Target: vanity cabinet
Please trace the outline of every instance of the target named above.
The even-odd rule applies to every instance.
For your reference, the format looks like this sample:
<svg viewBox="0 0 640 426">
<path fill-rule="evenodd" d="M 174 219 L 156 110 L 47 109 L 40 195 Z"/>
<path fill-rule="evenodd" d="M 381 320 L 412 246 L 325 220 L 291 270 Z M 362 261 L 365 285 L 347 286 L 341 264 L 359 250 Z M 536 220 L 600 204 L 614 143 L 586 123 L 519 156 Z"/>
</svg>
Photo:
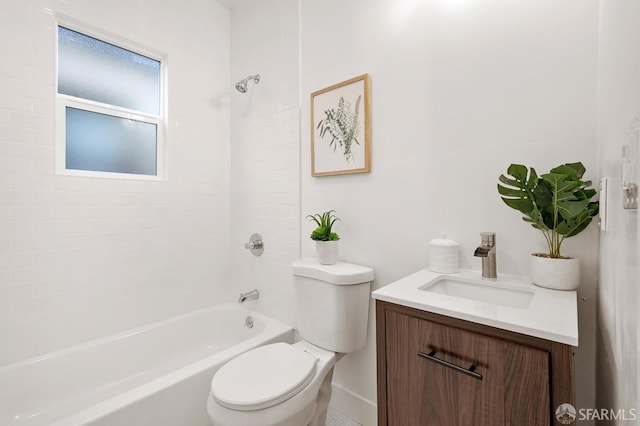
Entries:
<svg viewBox="0 0 640 426">
<path fill-rule="evenodd" d="M 498 426 L 503 425 L 534 426 L 561 425 L 554 417 L 554 410 L 562 403 L 573 403 L 573 352 L 571 346 L 377 300 L 376 305 L 378 400 L 378 424 L 393 426 Z"/>
</svg>

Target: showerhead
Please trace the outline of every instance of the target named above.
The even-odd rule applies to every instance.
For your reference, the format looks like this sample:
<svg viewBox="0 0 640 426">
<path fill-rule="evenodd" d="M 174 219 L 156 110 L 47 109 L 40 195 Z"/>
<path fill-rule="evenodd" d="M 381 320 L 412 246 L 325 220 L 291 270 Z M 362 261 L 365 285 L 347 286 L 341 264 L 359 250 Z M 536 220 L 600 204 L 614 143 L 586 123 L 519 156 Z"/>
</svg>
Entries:
<svg viewBox="0 0 640 426">
<path fill-rule="evenodd" d="M 253 80 L 255 84 L 259 83 L 260 79 L 260 75 L 258 74 L 254 74 L 256 75 L 251 75 L 240 81 L 235 84 L 235 88 L 241 93 L 246 93 L 247 91 L 247 85 L 248 81 Z"/>
</svg>

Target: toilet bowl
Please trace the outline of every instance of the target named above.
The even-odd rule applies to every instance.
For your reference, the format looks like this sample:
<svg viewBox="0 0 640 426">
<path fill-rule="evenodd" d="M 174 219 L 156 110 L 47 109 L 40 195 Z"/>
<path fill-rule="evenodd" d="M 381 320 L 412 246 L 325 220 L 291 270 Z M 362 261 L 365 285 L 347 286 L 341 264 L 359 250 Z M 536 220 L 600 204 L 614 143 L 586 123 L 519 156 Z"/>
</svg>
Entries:
<svg viewBox="0 0 640 426">
<path fill-rule="evenodd" d="M 365 346 L 370 296 L 370 284 L 373 279 L 373 269 L 366 267 L 340 262 L 334 265 L 322 265 L 315 259 L 300 259 L 292 263 L 296 301 L 297 328 L 302 340 L 294 344 L 276 343 L 256 348 L 234 358 L 218 370 L 211 382 L 211 392 L 207 401 L 207 411 L 214 426 L 324 426 L 331 393 L 331 382 L 335 364 L 347 353 L 359 351 Z"/>
<path fill-rule="evenodd" d="M 334 367 L 339 354 L 315 346 L 305 341 L 301 341 L 292 345 L 284 343 L 277 343 L 261 347 L 248 352 L 232 360 L 220 369 L 212 381 L 211 391 L 207 403 L 207 409 L 214 426 L 282 426 L 323 425 L 331 392 L 331 381 Z"/>
</svg>

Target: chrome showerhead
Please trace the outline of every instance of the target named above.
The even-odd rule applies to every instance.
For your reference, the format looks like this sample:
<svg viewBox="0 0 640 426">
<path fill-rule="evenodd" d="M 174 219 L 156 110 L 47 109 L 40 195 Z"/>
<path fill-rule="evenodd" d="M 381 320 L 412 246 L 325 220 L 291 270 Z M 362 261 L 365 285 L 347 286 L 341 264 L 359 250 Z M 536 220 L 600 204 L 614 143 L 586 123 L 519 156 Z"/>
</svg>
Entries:
<svg viewBox="0 0 640 426">
<path fill-rule="evenodd" d="M 260 79 L 260 75 L 258 74 L 254 74 L 256 75 L 251 75 L 240 81 L 235 84 L 235 88 L 241 93 L 246 93 L 247 91 L 247 85 L 248 81 L 253 80 L 255 84 L 259 83 Z"/>
</svg>

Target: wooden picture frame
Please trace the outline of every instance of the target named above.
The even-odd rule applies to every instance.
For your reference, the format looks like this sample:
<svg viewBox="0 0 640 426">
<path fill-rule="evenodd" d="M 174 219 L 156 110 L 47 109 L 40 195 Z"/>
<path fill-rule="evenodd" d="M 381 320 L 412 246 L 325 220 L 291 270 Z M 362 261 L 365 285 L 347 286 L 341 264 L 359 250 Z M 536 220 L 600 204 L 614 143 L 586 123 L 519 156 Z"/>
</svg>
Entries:
<svg viewBox="0 0 640 426">
<path fill-rule="evenodd" d="M 311 150 L 312 176 L 321 176 L 338 175 L 370 172 L 371 166 L 370 77 L 367 73 L 311 93 Z"/>
</svg>

